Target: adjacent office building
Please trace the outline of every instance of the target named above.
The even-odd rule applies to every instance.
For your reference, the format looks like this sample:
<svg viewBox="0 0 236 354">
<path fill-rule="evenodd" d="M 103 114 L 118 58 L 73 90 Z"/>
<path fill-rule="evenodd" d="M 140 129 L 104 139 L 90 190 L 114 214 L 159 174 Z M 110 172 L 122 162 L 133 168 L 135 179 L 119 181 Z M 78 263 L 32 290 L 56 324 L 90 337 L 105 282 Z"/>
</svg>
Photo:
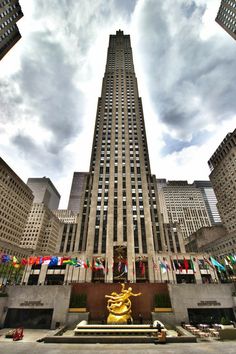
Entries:
<svg viewBox="0 0 236 354">
<path fill-rule="evenodd" d="M 72 253 L 74 247 L 78 221 L 78 214 L 70 210 L 56 210 L 52 212 L 58 217 L 62 224 L 62 230 L 61 237 L 58 238 L 58 244 L 57 242 L 56 252 L 59 253 L 67 254 Z"/>
<path fill-rule="evenodd" d="M 4 57 L 7 52 L 14 46 L 21 37 L 21 35 L 16 24 L 19 19 L 23 17 L 23 14 L 18 0 L 0 0 L 0 61 Z"/>
<path fill-rule="evenodd" d="M 229 34 L 236 40 L 236 0 L 222 0 L 221 3 L 216 19 L 216 22 Z"/>
<path fill-rule="evenodd" d="M 41 178 L 29 178 L 27 182 L 28 187 L 32 190 L 34 197 L 34 203 L 42 203 L 51 210 L 57 209 L 59 205 L 60 199 L 60 195 L 59 193 L 49 178 L 45 177 Z"/>
<path fill-rule="evenodd" d="M 0 241 L 1 243 L 0 248 L 3 252 L 7 252 L 13 255 L 26 254 L 18 248 L 27 220 L 28 215 L 31 209 L 33 199 L 33 195 L 30 189 L 16 174 L 1 157 L 0 160 Z"/>
<path fill-rule="evenodd" d="M 73 177 L 71 188 L 68 205 L 68 210 L 72 211 L 75 213 L 79 213 L 81 201 L 84 189 L 85 182 L 88 175 L 88 173 L 86 172 L 74 172 Z"/>
<path fill-rule="evenodd" d="M 62 224 L 49 208 L 42 203 L 34 203 L 29 214 L 26 226 L 24 230 L 22 238 L 20 243 L 21 247 L 33 249 L 36 253 L 41 254 L 48 254 L 56 252 L 56 247 L 62 231 Z"/>
<path fill-rule="evenodd" d="M 219 213 L 217 206 L 217 200 L 212 185 L 210 181 L 194 181 L 193 184 L 196 188 L 199 188 L 202 194 L 204 200 L 211 223 L 212 226 L 221 224 L 221 221 Z"/>
<path fill-rule="evenodd" d="M 211 224 L 210 218 L 208 214 L 207 207 L 205 203 L 202 191 L 193 184 L 190 184 L 186 181 L 167 181 L 164 179 L 157 179 L 157 186 L 159 193 L 159 197 L 161 209 L 165 223 L 178 223 L 181 229 L 184 240 L 188 238 L 192 233 L 204 226 L 210 226 Z"/>
<path fill-rule="evenodd" d="M 206 252 L 210 254 L 214 257 L 220 258 L 222 259 L 229 255 L 233 255 L 236 254 L 236 237 L 232 237 L 234 236 L 228 233 L 223 225 L 217 225 L 219 226 L 205 227 L 198 230 L 190 236 L 188 242 L 185 246 L 187 252 Z"/>
<path fill-rule="evenodd" d="M 228 233 L 236 235 L 236 128 L 233 132 L 228 134 L 211 157 L 208 162 L 211 172 L 209 176 L 217 198 L 218 202 L 218 207 L 221 218 L 223 224 L 226 228 Z"/>
</svg>

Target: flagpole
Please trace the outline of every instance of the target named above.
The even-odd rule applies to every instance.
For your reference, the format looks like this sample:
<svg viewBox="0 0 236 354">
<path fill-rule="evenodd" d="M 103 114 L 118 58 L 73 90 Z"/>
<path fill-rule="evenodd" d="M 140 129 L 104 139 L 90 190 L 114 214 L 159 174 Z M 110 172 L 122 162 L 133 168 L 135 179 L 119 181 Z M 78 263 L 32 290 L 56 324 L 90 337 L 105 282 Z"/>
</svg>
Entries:
<svg viewBox="0 0 236 354">
<path fill-rule="evenodd" d="M 27 258 L 27 263 L 25 268 L 24 271 L 21 283 L 22 283 L 23 286 L 24 284 L 24 282 L 27 270 L 28 270 L 28 260 Z"/>
<path fill-rule="evenodd" d="M 173 267 L 173 261 L 171 255 L 170 257 L 171 267 L 172 271 L 173 283 L 175 283 L 175 279 Z"/>
<path fill-rule="evenodd" d="M 154 267 L 154 260 L 152 256 L 153 271 L 154 277 L 154 284 L 156 281 L 156 276 L 155 271 L 156 271 Z"/>
<path fill-rule="evenodd" d="M 161 265 L 159 257 L 158 256 L 159 267 L 160 271 L 160 276 L 161 282 L 162 284 L 162 276 L 161 269 Z"/>
</svg>

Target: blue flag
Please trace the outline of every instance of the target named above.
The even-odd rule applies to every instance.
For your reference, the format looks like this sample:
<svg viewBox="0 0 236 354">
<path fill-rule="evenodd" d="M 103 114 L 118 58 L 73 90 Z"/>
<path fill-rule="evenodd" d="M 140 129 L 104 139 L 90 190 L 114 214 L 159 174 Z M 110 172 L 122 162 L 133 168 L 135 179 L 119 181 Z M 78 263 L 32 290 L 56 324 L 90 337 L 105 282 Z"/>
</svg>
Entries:
<svg viewBox="0 0 236 354">
<path fill-rule="evenodd" d="M 225 267 L 212 257 L 210 257 L 211 263 L 218 268 L 219 271 L 223 270 L 224 272 L 226 270 Z"/>
<path fill-rule="evenodd" d="M 55 256 L 51 257 L 51 259 L 48 266 L 50 267 L 51 266 L 57 266 L 58 264 L 58 257 L 53 257 Z"/>
</svg>

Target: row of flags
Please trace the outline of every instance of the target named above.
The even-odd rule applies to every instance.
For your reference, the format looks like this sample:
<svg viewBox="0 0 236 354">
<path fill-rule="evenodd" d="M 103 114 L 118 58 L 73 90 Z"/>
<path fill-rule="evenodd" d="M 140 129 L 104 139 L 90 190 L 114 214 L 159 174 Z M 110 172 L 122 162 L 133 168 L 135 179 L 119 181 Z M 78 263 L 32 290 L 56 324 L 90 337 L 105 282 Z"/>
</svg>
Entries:
<svg viewBox="0 0 236 354">
<path fill-rule="evenodd" d="M 0 264 L 10 264 L 15 268 L 20 268 L 21 266 L 36 265 L 41 265 L 45 264 L 52 267 L 67 264 L 80 268 L 93 270 L 94 271 L 103 270 L 104 273 L 108 271 L 108 264 L 103 258 L 93 258 L 92 263 L 88 260 L 90 259 L 82 260 L 75 257 L 43 256 L 32 256 L 20 259 L 15 256 L 11 256 L 6 254 L 0 254 Z M 177 256 L 173 260 L 171 256 L 168 261 L 165 257 L 158 257 L 158 261 L 152 260 L 154 269 L 159 269 L 163 274 L 172 271 L 182 272 L 184 270 L 188 273 L 190 269 L 194 273 L 196 272 L 195 265 L 196 261 L 203 269 L 207 269 L 210 267 L 220 272 L 225 271 L 229 268 L 233 271 L 233 267 L 236 263 L 236 255 L 228 255 L 220 262 L 213 257 L 200 259 L 190 256 L 190 260 L 185 258 L 179 260 Z M 128 273 L 128 263 L 126 259 L 120 259 L 114 266 L 114 260 L 110 266 L 113 270 L 116 265 L 118 273 Z M 136 261 L 140 273 L 144 276 L 146 271 L 146 261 L 140 259 Z M 133 261 L 133 271 L 135 271 L 135 266 Z"/>
</svg>

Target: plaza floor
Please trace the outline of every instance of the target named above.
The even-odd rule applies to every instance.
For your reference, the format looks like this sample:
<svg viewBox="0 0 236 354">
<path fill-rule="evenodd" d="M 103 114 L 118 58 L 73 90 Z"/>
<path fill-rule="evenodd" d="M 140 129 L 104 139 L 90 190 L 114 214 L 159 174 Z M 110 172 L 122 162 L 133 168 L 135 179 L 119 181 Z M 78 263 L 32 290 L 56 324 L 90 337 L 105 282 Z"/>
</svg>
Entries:
<svg viewBox="0 0 236 354">
<path fill-rule="evenodd" d="M 0 354 L 38 354 L 42 353 L 51 354 L 73 354 L 101 354 L 105 353 L 110 354 L 119 354 L 123 353 L 130 354 L 155 354 L 153 353 L 167 354 L 220 354 L 224 353 L 229 354 L 236 354 L 236 341 L 226 341 L 222 342 L 216 341 L 209 341 L 196 343 L 162 344 L 164 345 L 146 344 L 69 344 L 46 344 L 42 342 L 35 342 L 45 336 L 53 333 L 55 331 L 26 329 L 24 332 L 24 337 L 22 341 L 14 342 L 10 339 L 5 338 L 5 335 L 8 330 L 7 328 L 0 330 Z"/>
<path fill-rule="evenodd" d="M 1 342 L 0 344 L 0 354 L 38 354 L 42 353 L 51 354 L 100 354 L 106 353 L 113 354 L 119 354 L 123 353 L 132 354 L 175 354 L 220 354 L 224 353 L 231 354 L 235 354 L 236 350 L 236 341 L 201 343 L 194 343 L 167 344 L 163 345 L 137 344 L 118 344 L 85 344 L 81 345 L 73 344 L 51 344 L 23 342 Z"/>
</svg>

